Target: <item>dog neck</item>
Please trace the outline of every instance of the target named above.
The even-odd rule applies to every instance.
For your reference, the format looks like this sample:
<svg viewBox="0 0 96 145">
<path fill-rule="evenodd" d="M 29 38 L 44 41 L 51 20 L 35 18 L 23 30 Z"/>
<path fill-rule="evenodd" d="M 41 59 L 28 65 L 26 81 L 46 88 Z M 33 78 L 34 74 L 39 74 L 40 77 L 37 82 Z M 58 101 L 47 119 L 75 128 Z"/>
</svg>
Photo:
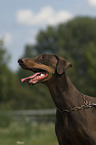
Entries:
<svg viewBox="0 0 96 145">
<path fill-rule="evenodd" d="M 54 102 L 57 108 L 59 108 L 62 112 L 62 110 L 72 108 L 74 106 L 81 104 L 81 102 L 82 100 L 78 102 L 78 98 L 80 95 L 79 91 L 76 88 L 70 80 L 67 74 L 65 72 L 64 74 L 56 76 L 57 77 L 52 78 L 52 80 L 50 80 L 47 84 L 47 85 L 52 96 Z"/>
</svg>

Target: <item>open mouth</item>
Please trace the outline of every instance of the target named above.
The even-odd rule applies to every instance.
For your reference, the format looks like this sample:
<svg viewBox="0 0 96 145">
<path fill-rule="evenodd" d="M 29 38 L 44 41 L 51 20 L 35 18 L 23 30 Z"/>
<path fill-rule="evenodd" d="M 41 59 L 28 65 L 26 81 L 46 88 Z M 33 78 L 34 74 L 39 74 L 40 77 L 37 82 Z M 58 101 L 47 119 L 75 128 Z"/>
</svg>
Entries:
<svg viewBox="0 0 96 145">
<path fill-rule="evenodd" d="M 35 70 L 30 70 L 34 72 L 34 74 L 28 77 L 24 78 L 21 79 L 21 82 L 25 82 L 29 85 L 33 85 L 37 83 L 37 82 L 41 82 L 45 81 L 48 76 L 48 72 L 44 70 L 36 69 L 38 70 L 33 71 Z"/>
</svg>

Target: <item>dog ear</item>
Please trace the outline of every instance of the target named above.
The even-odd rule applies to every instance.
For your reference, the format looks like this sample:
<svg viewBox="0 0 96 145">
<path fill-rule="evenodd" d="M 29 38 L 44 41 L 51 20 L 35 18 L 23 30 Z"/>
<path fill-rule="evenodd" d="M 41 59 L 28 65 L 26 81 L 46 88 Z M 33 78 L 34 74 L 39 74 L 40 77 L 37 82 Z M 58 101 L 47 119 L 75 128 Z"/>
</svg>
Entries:
<svg viewBox="0 0 96 145">
<path fill-rule="evenodd" d="M 65 59 L 59 56 L 56 56 L 58 60 L 57 69 L 57 73 L 60 74 L 64 73 L 69 67 L 72 67 L 71 63 Z"/>
</svg>

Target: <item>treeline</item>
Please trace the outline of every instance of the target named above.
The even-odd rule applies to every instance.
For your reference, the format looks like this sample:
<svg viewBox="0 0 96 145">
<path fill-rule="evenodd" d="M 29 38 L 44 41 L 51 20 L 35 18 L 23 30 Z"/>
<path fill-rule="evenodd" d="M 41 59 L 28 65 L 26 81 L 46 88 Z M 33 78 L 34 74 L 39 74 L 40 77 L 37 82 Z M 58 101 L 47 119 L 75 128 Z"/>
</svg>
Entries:
<svg viewBox="0 0 96 145">
<path fill-rule="evenodd" d="M 41 30 L 38 34 L 36 39 L 37 43 L 34 45 L 29 45 L 31 44 L 26 45 L 23 57 L 34 57 L 43 53 L 57 54 L 65 58 L 72 63 L 73 67 L 68 71 L 68 73 L 71 79 L 78 89 L 84 93 L 92 96 L 96 96 L 96 18 L 84 17 L 78 17 L 66 23 L 59 24 L 59 25 L 54 27 L 52 26 L 48 26 L 46 30 Z M 6 56 L 6 51 L 3 47 L 3 44 L 1 40 L 0 42 L 0 107 L 2 108 L 15 109 L 23 109 L 50 108 L 54 107 L 54 105 L 50 95 L 47 88 L 41 84 L 31 87 L 24 84 L 21 84 L 20 79 L 29 75 L 33 73 L 32 72 L 23 70 L 20 68 L 18 72 L 14 74 L 11 70 L 10 71 L 7 64 L 8 60 L 8 56 Z"/>
</svg>

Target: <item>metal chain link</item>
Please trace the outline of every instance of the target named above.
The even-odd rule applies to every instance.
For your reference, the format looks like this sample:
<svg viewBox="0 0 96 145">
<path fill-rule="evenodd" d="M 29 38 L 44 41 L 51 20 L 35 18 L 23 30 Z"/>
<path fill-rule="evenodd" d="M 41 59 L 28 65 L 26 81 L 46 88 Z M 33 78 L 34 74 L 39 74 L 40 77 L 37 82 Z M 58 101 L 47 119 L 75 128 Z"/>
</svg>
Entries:
<svg viewBox="0 0 96 145">
<path fill-rule="evenodd" d="M 82 97 L 84 104 L 78 107 L 76 107 L 68 109 L 62 110 L 58 108 L 56 108 L 62 112 L 69 112 L 76 111 L 84 109 L 88 109 L 93 107 L 91 104 L 90 106 L 91 102 L 92 101 L 88 101 L 85 96 L 85 94 L 84 96 L 81 92 L 79 93 L 83 96 Z"/>
</svg>

